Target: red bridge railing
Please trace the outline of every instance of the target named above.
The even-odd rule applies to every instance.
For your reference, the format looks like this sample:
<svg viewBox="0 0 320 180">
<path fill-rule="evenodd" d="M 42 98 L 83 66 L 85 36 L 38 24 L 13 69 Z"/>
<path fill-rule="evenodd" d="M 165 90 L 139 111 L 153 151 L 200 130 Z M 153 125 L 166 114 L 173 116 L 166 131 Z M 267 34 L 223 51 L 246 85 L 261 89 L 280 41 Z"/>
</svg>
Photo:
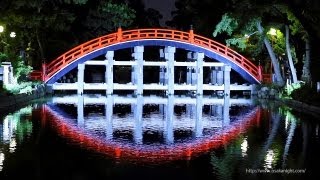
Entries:
<svg viewBox="0 0 320 180">
<path fill-rule="evenodd" d="M 42 81 L 43 79 L 42 78 L 43 76 L 41 71 L 35 70 L 37 71 L 34 71 L 29 74 L 29 78 L 33 80 L 37 80 Z"/>
<path fill-rule="evenodd" d="M 120 27 L 117 32 L 113 33 L 91 40 L 71 49 L 54 60 L 47 64 L 43 67 L 44 71 L 42 80 L 46 81 L 50 78 L 61 69 L 65 67 L 82 56 L 89 53 L 101 48 L 121 42 L 136 40 L 151 39 L 161 39 L 172 40 L 189 43 L 195 45 L 202 47 L 215 52 L 232 60 L 236 64 L 241 67 L 258 80 L 261 81 L 262 79 L 261 72 L 259 72 L 259 68 L 249 60 L 244 57 L 235 51 L 222 44 L 207 38 L 194 34 L 192 30 L 185 32 L 176 30 L 164 29 L 139 29 L 122 31 Z"/>
</svg>

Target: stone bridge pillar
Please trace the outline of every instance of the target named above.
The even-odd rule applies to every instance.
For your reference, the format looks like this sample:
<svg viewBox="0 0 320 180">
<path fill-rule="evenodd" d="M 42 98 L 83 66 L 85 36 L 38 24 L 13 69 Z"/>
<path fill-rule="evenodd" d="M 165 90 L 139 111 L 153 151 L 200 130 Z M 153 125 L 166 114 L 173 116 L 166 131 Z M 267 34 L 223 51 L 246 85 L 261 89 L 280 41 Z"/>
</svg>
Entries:
<svg viewBox="0 0 320 180">
<path fill-rule="evenodd" d="M 224 84 L 223 81 L 224 81 L 223 77 L 224 79 L 223 74 L 223 68 L 221 67 L 217 67 L 216 70 L 216 76 L 217 78 L 216 83 L 220 86 Z"/>
<path fill-rule="evenodd" d="M 79 64 L 78 65 L 78 79 L 77 83 L 78 87 L 77 92 L 79 95 L 82 95 L 84 90 L 84 76 L 85 64 L 83 63 Z"/>
<path fill-rule="evenodd" d="M 142 46 L 135 46 L 134 49 L 133 58 L 134 56 L 135 61 L 137 61 L 137 63 L 135 67 L 134 68 L 134 73 L 135 73 L 134 77 L 135 83 L 137 87 L 137 88 L 135 92 L 136 95 L 142 95 L 143 93 L 143 57 L 144 47 Z"/>
<path fill-rule="evenodd" d="M 211 84 L 213 85 L 217 84 L 217 72 L 218 68 L 216 67 L 211 67 Z"/>
<path fill-rule="evenodd" d="M 224 78 L 223 76 L 224 82 L 224 95 L 226 96 L 230 96 L 230 75 L 231 67 L 227 65 L 224 66 L 224 72 L 223 70 L 224 74 L 223 72 Z"/>
<path fill-rule="evenodd" d="M 159 84 L 164 85 L 166 84 L 165 80 L 165 76 L 166 70 L 165 66 L 160 66 L 159 69 L 160 67 L 159 78 Z M 164 55 L 164 50 L 162 49 L 159 50 L 160 57 L 160 61 L 161 61 L 165 58 Z"/>
<path fill-rule="evenodd" d="M 196 59 L 197 63 L 196 71 L 197 73 L 197 95 L 202 95 L 203 93 L 203 65 L 204 53 L 197 53 L 199 52 L 195 53 L 194 58 Z"/>
<path fill-rule="evenodd" d="M 173 95 L 174 93 L 174 78 L 175 80 L 174 73 L 174 54 L 176 50 L 176 48 L 175 47 L 167 46 L 165 49 L 165 58 L 167 61 L 167 67 L 168 83 L 168 95 Z"/>
<path fill-rule="evenodd" d="M 113 80 L 113 73 L 114 57 L 114 51 L 108 51 L 105 56 L 106 58 L 105 62 L 106 68 L 105 76 L 105 80 L 107 87 L 107 89 L 106 94 L 109 95 L 113 94 L 114 85 Z"/>
<path fill-rule="evenodd" d="M 194 71 L 194 67 L 190 66 L 187 67 L 187 72 L 186 79 L 187 77 L 186 84 L 191 85 L 189 84 L 193 84 L 192 81 L 192 72 Z M 192 52 L 188 52 L 187 55 L 187 61 L 190 62 L 194 61 L 192 56 Z"/>
</svg>

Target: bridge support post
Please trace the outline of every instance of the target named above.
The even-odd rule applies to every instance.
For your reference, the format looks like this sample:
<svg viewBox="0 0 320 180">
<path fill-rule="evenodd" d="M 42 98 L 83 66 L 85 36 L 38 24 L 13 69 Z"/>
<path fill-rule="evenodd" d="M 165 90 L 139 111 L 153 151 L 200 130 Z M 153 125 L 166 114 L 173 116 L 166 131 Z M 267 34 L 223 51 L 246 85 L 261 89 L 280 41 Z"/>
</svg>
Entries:
<svg viewBox="0 0 320 180">
<path fill-rule="evenodd" d="M 216 68 L 216 74 L 217 80 L 216 78 L 216 83 L 220 86 L 224 84 L 223 81 L 223 75 L 224 77 L 223 73 L 223 69 L 221 68 Z"/>
<path fill-rule="evenodd" d="M 211 84 L 214 85 L 217 83 L 217 68 L 215 67 L 211 67 Z"/>
<path fill-rule="evenodd" d="M 137 62 L 137 64 L 134 69 L 135 75 L 135 79 L 137 88 L 135 92 L 136 95 L 142 95 L 143 93 L 143 57 L 144 47 L 142 46 L 135 46 L 134 49 L 133 57 Z"/>
<path fill-rule="evenodd" d="M 192 66 L 188 66 L 187 69 L 186 82 L 188 85 L 192 84 L 192 72 L 193 68 Z M 188 52 L 187 55 L 187 61 L 193 61 L 192 52 Z"/>
<path fill-rule="evenodd" d="M 136 68 L 133 64 L 131 71 L 131 82 L 132 84 L 136 84 L 135 75 L 135 68 Z"/>
<path fill-rule="evenodd" d="M 175 80 L 174 73 L 174 59 L 175 47 L 173 47 L 169 46 L 165 48 L 165 59 L 167 60 L 167 64 L 168 68 L 167 67 L 168 83 L 168 95 L 173 95 L 174 93 L 174 78 Z"/>
<path fill-rule="evenodd" d="M 78 64 L 78 79 L 77 83 L 78 87 L 77 92 L 79 95 L 82 95 L 84 90 L 84 75 L 85 65 L 83 62 L 82 64 Z"/>
<path fill-rule="evenodd" d="M 159 79 L 159 84 L 165 85 L 165 68 L 164 66 L 160 66 Z M 164 58 L 164 54 L 163 49 L 160 49 L 159 52 L 160 56 L 160 60 L 163 60 Z"/>
<path fill-rule="evenodd" d="M 195 53 L 195 58 L 197 62 L 197 93 L 198 95 L 202 95 L 203 93 L 203 65 L 204 53 Z"/>
<path fill-rule="evenodd" d="M 230 75 L 231 67 L 227 65 L 225 65 L 224 68 L 224 79 L 223 77 L 224 81 L 224 93 L 225 97 L 226 97 L 230 96 Z"/>
<path fill-rule="evenodd" d="M 107 85 L 107 89 L 106 94 L 109 95 L 113 94 L 114 85 L 113 80 L 113 73 L 114 57 L 114 51 L 108 51 L 105 56 L 106 58 L 105 63 L 106 67 L 105 80 Z"/>
</svg>

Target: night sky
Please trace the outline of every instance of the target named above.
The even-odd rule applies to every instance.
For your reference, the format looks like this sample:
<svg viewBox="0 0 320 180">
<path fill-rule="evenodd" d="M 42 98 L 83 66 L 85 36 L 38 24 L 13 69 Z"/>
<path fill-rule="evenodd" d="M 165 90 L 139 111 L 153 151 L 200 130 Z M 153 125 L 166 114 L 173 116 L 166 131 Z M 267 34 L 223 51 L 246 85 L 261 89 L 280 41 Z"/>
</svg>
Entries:
<svg viewBox="0 0 320 180">
<path fill-rule="evenodd" d="M 165 21 L 170 20 L 171 18 L 171 11 L 175 10 L 175 0 L 143 0 L 145 3 L 146 8 L 152 8 L 157 10 L 163 15 L 163 19 L 161 19 L 161 24 L 164 25 Z"/>
</svg>

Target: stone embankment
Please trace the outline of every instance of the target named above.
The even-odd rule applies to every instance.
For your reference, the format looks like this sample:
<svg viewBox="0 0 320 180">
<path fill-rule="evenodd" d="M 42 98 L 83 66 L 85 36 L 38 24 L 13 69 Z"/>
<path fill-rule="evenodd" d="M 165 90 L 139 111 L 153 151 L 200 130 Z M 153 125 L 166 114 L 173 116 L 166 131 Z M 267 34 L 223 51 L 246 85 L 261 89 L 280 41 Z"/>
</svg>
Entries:
<svg viewBox="0 0 320 180">
<path fill-rule="evenodd" d="M 28 102 L 35 99 L 42 97 L 45 95 L 45 85 L 37 85 L 32 91 L 31 93 L 26 94 L 8 95 L 0 95 L 0 110 L 3 110 L 8 108 L 12 108 Z"/>
<path fill-rule="evenodd" d="M 291 99 L 283 99 L 279 98 L 279 91 L 273 88 L 265 87 L 263 87 L 259 90 L 258 90 L 256 94 L 259 99 L 263 99 L 276 100 L 280 102 L 281 103 L 285 104 L 299 112 L 307 113 L 312 114 L 316 116 L 320 116 L 320 107 L 315 106 L 311 105 L 298 101 Z"/>
</svg>

